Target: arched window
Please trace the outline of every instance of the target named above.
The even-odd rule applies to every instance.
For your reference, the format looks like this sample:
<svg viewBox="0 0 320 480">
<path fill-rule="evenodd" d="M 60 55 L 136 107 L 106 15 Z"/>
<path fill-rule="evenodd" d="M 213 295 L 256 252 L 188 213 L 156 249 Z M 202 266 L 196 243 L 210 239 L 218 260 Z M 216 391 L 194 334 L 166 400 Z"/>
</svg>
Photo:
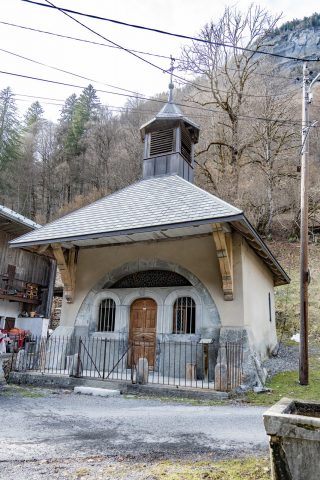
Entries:
<svg viewBox="0 0 320 480">
<path fill-rule="evenodd" d="M 190 297 L 179 297 L 175 302 L 173 312 L 173 333 L 178 334 L 195 334 L 195 326 L 196 306 L 194 300 Z"/>
<path fill-rule="evenodd" d="M 107 298 L 102 300 L 100 304 L 99 309 L 98 327 L 97 331 L 104 332 L 113 332 L 115 328 L 115 321 L 116 305 L 114 300 L 110 298 Z"/>
</svg>

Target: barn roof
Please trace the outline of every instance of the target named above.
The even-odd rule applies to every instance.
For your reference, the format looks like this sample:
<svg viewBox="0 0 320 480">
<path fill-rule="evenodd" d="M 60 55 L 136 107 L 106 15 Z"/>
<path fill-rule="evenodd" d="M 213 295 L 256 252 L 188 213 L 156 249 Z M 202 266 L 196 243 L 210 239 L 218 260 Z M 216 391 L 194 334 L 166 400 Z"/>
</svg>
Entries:
<svg viewBox="0 0 320 480">
<path fill-rule="evenodd" d="M 36 229 L 42 226 L 33 221 L 14 211 L 7 207 L 0 205 L 0 227 L 2 231 L 16 235 L 21 235 L 32 230 Z"/>
<path fill-rule="evenodd" d="M 147 240 L 159 240 L 167 238 L 184 237 L 189 235 L 208 234 L 212 231 L 212 224 L 219 222 L 230 224 L 245 237 L 278 279 L 279 284 L 289 282 L 286 274 L 257 233 L 246 219 L 242 211 L 176 175 L 165 176 L 154 177 L 140 181 L 60 218 L 32 232 L 26 234 L 12 241 L 11 245 L 17 247 L 56 243 L 56 242 L 75 245 L 80 247 L 87 246 L 128 243 Z"/>
</svg>

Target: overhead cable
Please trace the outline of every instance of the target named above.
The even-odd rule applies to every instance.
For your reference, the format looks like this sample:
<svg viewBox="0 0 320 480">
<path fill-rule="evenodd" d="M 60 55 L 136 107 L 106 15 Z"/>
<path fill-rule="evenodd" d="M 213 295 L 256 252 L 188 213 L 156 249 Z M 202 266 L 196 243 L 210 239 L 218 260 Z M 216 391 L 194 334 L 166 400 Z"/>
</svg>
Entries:
<svg viewBox="0 0 320 480">
<path fill-rule="evenodd" d="M 119 87 L 87 77 L 56 67 L 47 64 L 16 53 L 7 50 L 0 47 L 0 51 L 4 52 L 8 54 L 28 61 L 45 67 L 64 73 L 92 82 L 100 84 L 119 90 L 126 92 L 132 93 L 134 94 L 139 93 L 139 95 L 143 96 L 143 94 L 134 91 Z"/>
<path fill-rule="evenodd" d="M 66 35 L 56 33 L 24 26 L 3 21 L 0 21 L 0 25 L 1 24 L 31 31 L 44 34 L 50 35 L 67 39 L 86 43 L 115 49 L 121 50 L 121 48 L 113 45 L 109 45 L 105 43 L 97 42 L 84 39 Z M 132 52 L 144 55 L 146 55 L 166 59 L 170 60 L 170 56 L 167 56 L 154 53 L 130 49 Z"/>
<path fill-rule="evenodd" d="M 25 75 L 11 72 L 1 71 L 0 70 L 0 74 L 8 75 L 32 80 L 41 81 L 47 83 L 81 89 L 85 88 L 84 86 L 62 82 L 30 76 Z M 99 92 L 130 98 L 132 98 L 144 101 L 149 101 L 163 104 L 167 104 L 167 100 L 163 100 L 149 97 L 141 97 L 137 95 L 131 95 L 118 92 L 107 91 L 100 89 L 94 89 Z M 276 119 L 277 118 L 267 118 L 241 114 L 237 117 L 247 119 L 267 122 L 271 122 L 284 124 L 301 125 L 301 123 L 297 121 Z M 228 115 L 227 112 L 201 106 L 194 106 L 179 102 L 175 102 L 176 105 L 179 106 L 197 110 L 206 111 L 219 114 Z"/>
<path fill-rule="evenodd" d="M 77 74 L 73 72 L 56 67 L 16 53 L 2 48 L 0 48 L 0 52 L 1 51 L 8 54 L 22 59 L 45 67 L 86 80 L 92 82 L 103 85 L 122 91 L 134 94 L 134 95 L 139 94 L 140 96 L 144 96 L 144 94 L 134 91 L 120 87 L 87 77 Z M 242 96 L 260 98 L 278 97 L 283 95 L 285 96 L 289 93 L 287 92 L 283 93 L 273 94 L 258 95 L 245 93 L 242 93 Z M 208 92 L 208 93 L 212 90 L 221 93 L 228 93 L 227 91 L 219 89 L 210 89 L 204 86 L 197 86 L 201 87 L 203 92 Z M 191 82 L 192 85 L 198 85 Z"/>
<path fill-rule="evenodd" d="M 197 37 L 175 33 L 163 30 L 130 23 L 86 13 L 64 8 L 55 6 L 51 1 L 45 0 L 48 4 L 45 4 L 31 0 L 22 0 L 20 1 L 44 7 L 57 9 L 75 20 L 77 20 L 67 14 L 73 14 L 97 20 L 100 20 L 128 27 L 152 32 L 193 41 L 219 46 L 236 49 L 240 51 L 286 59 L 288 60 L 301 61 L 316 62 L 320 61 L 320 57 L 313 59 L 305 59 L 297 57 L 283 55 L 271 52 L 251 49 L 247 47 L 236 46 L 224 43 L 225 42 L 217 42 L 211 41 Z"/>
<path fill-rule="evenodd" d="M 32 31 L 36 33 L 40 33 L 54 36 L 69 40 L 72 40 L 82 42 L 89 44 L 111 48 L 121 50 L 121 48 L 113 45 L 109 45 L 105 43 L 97 42 L 89 40 L 71 36 L 56 33 L 38 29 L 22 25 L 15 24 L 3 21 L 0 21 L 0 24 L 27 30 Z M 293 76 L 285 75 L 276 75 L 269 73 L 264 73 L 255 71 L 250 73 L 251 75 L 267 77 L 279 79 L 279 78 L 288 79 L 297 79 L 297 75 Z M 170 60 L 170 56 L 167 56 L 154 53 L 130 49 L 130 51 L 141 54 Z M 238 69 L 234 68 L 228 66 L 228 70 L 238 71 Z M 220 74 L 226 75 L 226 73 L 221 70 Z M 176 59 L 179 60 L 179 58 Z"/>
</svg>

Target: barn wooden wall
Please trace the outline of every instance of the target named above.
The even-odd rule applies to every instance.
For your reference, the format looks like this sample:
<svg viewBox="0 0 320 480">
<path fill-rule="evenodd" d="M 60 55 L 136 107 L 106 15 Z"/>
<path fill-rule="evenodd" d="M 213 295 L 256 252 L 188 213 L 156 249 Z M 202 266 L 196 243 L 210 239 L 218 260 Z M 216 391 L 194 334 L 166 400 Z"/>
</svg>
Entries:
<svg viewBox="0 0 320 480">
<path fill-rule="evenodd" d="M 0 232 L 0 275 L 7 272 L 8 263 L 16 266 L 16 278 L 32 283 L 36 283 L 42 286 L 48 286 L 50 277 L 50 270 L 51 266 L 50 259 L 46 258 L 46 257 L 31 253 L 18 248 L 10 248 L 8 242 L 17 236 L 3 232 Z"/>
</svg>

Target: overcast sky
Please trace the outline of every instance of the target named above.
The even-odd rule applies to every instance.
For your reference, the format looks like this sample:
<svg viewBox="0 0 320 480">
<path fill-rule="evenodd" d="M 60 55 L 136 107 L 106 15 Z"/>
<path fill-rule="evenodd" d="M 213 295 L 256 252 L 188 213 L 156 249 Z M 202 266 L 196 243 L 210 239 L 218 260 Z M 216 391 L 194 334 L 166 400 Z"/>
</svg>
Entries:
<svg viewBox="0 0 320 480">
<path fill-rule="evenodd" d="M 82 43 L 25 30 L 0 23 L 0 48 L 95 80 L 91 82 L 29 62 L 0 51 L 1 66 L 0 70 L 4 71 L 79 85 L 84 87 L 90 82 L 98 89 L 117 91 L 103 83 L 138 92 L 149 96 L 167 90 L 168 78 L 164 73 L 131 56 L 126 52 L 105 47 Z M 246 9 L 251 1 L 216 0 L 51 0 L 58 6 L 83 12 L 192 36 L 197 35 L 203 25 L 212 19 L 217 20 L 226 5 L 236 5 L 241 9 Z M 0 0 L 0 21 L 99 42 L 104 41 L 74 22 L 58 11 L 26 3 L 21 0 Z M 183 41 L 175 38 L 81 17 L 76 17 L 102 35 L 124 47 L 167 56 L 171 55 L 178 57 Z M 47 118 L 54 120 L 58 117 L 61 102 L 73 92 L 80 93 L 81 89 L 48 84 L 37 81 L 13 77 L 0 73 L 0 89 L 10 86 L 16 94 L 57 99 L 57 105 L 45 104 L 51 100 L 42 100 Z M 283 13 L 283 21 L 310 15 L 316 11 L 320 12 L 319 0 L 262 0 L 258 3 L 275 14 Z M 120 106 L 126 102 L 125 97 L 103 93 L 99 93 L 102 102 L 109 105 Z M 34 99 L 25 97 L 18 97 L 19 112 L 23 113 Z M 169 69 L 169 60 L 144 56 L 163 69 Z"/>
</svg>

